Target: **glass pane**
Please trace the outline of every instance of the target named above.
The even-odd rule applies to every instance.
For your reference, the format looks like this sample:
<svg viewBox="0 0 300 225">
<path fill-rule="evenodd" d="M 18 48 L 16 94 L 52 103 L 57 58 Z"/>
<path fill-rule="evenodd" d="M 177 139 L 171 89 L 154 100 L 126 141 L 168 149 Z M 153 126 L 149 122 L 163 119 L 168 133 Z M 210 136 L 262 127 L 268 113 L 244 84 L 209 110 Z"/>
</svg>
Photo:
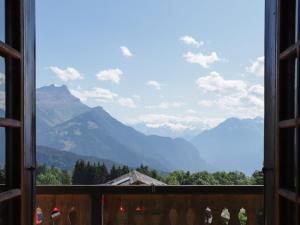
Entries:
<svg viewBox="0 0 300 225">
<path fill-rule="evenodd" d="M 0 117 L 4 117 L 5 115 L 5 61 L 3 57 L 0 57 Z"/>
<path fill-rule="evenodd" d="M 280 48 L 281 52 L 285 50 L 296 42 L 296 8 L 297 10 L 296 4 L 296 0 L 292 0 L 290 1 L 281 1 L 281 12 L 280 18 L 281 16 L 281 22 L 280 27 L 281 31 L 280 44 Z"/>
<path fill-rule="evenodd" d="M 0 0 L 0 41 L 3 41 L 4 43 L 5 39 L 5 0 Z"/>
<path fill-rule="evenodd" d="M 295 203 L 288 200 L 284 198 L 280 198 L 280 225 L 287 225 L 296 224 L 295 220 L 296 218 L 296 207 Z"/>
<path fill-rule="evenodd" d="M 282 62 L 281 61 L 280 68 L 279 86 L 280 98 L 280 120 L 282 120 L 291 119 L 295 117 L 295 86 L 297 70 L 297 59 L 293 58 L 291 58 Z"/>
<path fill-rule="evenodd" d="M 5 163 L 6 141 L 6 135 L 5 128 L 0 128 L 0 184 L 4 184 L 5 182 Z"/>
<path fill-rule="evenodd" d="M 295 156 L 294 152 L 295 150 L 294 146 L 295 142 L 295 129 L 281 129 L 280 132 L 280 154 L 279 158 L 280 160 L 279 164 L 280 174 L 280 187 L 291 191 L 295 191 L 296 190 L 296 186 L 295 165 Z"/>
</svg>

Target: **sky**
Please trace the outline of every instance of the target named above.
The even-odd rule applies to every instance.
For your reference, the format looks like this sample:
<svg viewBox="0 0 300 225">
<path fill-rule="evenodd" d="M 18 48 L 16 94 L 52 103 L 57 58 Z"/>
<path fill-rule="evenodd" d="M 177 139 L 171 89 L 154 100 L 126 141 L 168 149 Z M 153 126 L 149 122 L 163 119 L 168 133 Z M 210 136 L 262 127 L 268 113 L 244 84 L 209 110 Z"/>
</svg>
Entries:
<svg viewBox="0 0 300 225">
<path fill-rule="evenodd" d="M 56 0 L 46 1 L 36 1 L 37 9 L 37 87 L 53 84 L 60 85 L 67 85 L 72 94 L 80 98 L 82 102 L 90 106 L 101 106 L 113 116 L 123 122 L 131 125 L 142 124 L 151 128 L 167 127 L 173 131 L 180 132 L 187 130 L 213 127 L 228 117 L 251 118 L 263 115 L 264 73 L 264 0 L 121 0 L 78 0 L 66 1 Z"/>
</svg>

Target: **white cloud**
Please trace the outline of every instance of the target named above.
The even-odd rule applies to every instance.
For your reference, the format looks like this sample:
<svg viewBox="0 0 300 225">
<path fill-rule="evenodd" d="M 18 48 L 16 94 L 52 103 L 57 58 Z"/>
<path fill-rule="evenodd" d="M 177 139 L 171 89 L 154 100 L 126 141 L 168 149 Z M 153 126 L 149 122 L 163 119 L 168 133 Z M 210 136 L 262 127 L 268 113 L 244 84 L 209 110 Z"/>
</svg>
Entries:
<svg viewBox="0 0 300 225">
<path fill-rule="evenodd" d="M 118 104 L 125 107 L 132 108 L 136 108 L 137 106 L 133 99 L 129 98 L 119 98 L 118 100 Z"/>
<path fill-rule="evenodd" d="M 58 67 L 54 66 L 50 66 L 49 69 L 62 80 L 64 81 L 81 80 L 83 79 L 83 75 L 78 71 L 75 68 L 69 67 L 65 69 L 62 69 Z"/>
<path fill-rule="evenodd" d="M 218 73 L 214 71 L 209 74 L 209 75 L 202 77 L 198 78 L 196 82 L 197 86 L 202 90 L 205 92 L 218 92 L 222 93 L 231 92 L 245 92 L 247 87 L 247 84 L 242 80 L 226 80 Z"/>
<path fill-rule="evenodd" d="M 263 86 L 258 84 L 259 85 L 254 85 L 249 87 L 247 86 L 244 92 L 240 92 L 234 93 L 234 92 L 227 94 L 219 95 L 217 100 L 213 103 L 222 109 L 227 116 L 232 116 L 242 118 L 251 118 L 259 116 L 263 116 L 264 112 L 264 90 Z"/>
<path fill-rule="evenodd" d="M 171 103 L 172 106 L 177 108 L 182 107 L 187 105 L 187 103 L 183 102 L 175 102 Z"/>
<path fill-rule="evenodd" d="M 205 68 L 209 68 L 211 64 L 212 64 L 221 60 L 218 56 L 216 52 L 213 52 L 207 55 L 205 55 L 201 53 L 196 54 L 191 52 L 187 52 L 187 53 L 183 55 L 183 56 L 187 62 L 194 64 L 198 64 Z"/>
<path fill-rule="evenodd" d="M 99 72 L 96 76 L 98 80 L 107 81 L 111 81 L 111 82 L 119 84 L 121 79 L 121 75 L 124 73 L 119 69 L 118 68 L 114 69 L 111 69 L 99 71 Z"/>
<path fill-rule="evenodd" d="M 132 95 L 133 98 L 139 101 L 140 99 L 141 101 L 141 97 L 142 96 L 136 94 Z"/>
<path fill-rule="evenodd" d="M 246 66 L 246 71 L 249 73 L 253 74 L 257 76 L 262 77 L 264 76 L 264 57 L 262 56 L 263 57 L 259 57 L 253 62 L 252 63 L 252 64 L 247 67 Z"/>
<path fill-rule="evenodd" d="M 91 98 L 97 101 L 104 102 L 108 102 L 114 100 L 114 98 L 118 96 L 119 95 L 110 91 L 111 90 L 96 87 L 90 90 L 79 90 L 71 89 L 70 91 L 74 96 L 78 98 L 82 101 L 86 101 Z"/>
<path fill-rule="evenodd" d="M 206 129 L 211 128 L 217 125 L 224 120 L 222 119 L 224 118 L 217 118 L 199 117 L 192 115 L 188 115 L 176 116 L 161 114 L 144 114 L 146 115 L 141 115 L 138 117 L 127 121 L 127 123 L 132 125 L 139 124 L 146 124 L 146 126 L 154 128 L 166 127 L 178 132 L 178 131 L 199 129 Z"/>
<path fill-rule="evenodd" d="M 192 109 L 188 109 L 186 112 L 190 114 L 196 114 L 196 111 Z"/>
<path fill-rule="evenodd" d="M 184 36 L 180 38 L 180 41 L 185 44 L 187 45 L 191 45 L 196 47 L 197 48 L 198 48 L 203 45 L 204 45 L 204 42 L 202 41 L 198 41 L 193 38 L 194 37 L 188 36 Z"/>
<path fill-rule="evenodd" d="M 179 123 L 164 123 L 160 124 L 146 124 L 147 127 L 152 128 L 157 128 L 166 127 L 175 132 L 181 132 L 185 130 L 190 129 L 189 127 Z"/>
<path fill-rule="evenodd" d="M 211 107 L 212 105 L 218 108 L 224 113 L 224 117 L 229 117 L 250 118 L 258 116 L 263 116 L 264 110 L 264 87 L 260 84 L 250 85 L 243 80 L 230 80 L 224 79 L 221 75 L 216 72 L 212 72 L 208 76 L 200 77 L 196 82 L 197 86 L 205 93 L 209 95 L 209 99 L 214 98 L 214 100 L 203 100 L 199 102 L 200 105 L 206 107 Z"/>
<path fill-rule="evenodd" d="M 155 88 L 157 90 L 161 90 L 161 85 L 158 81 L 152 80 L 151 80 L 147 82 L 147 86 Z"/>
<path fill-rule="evenodd" d="M 129 58 L 133 57 L 133 55 L 131 51 L 125 46 L 121 46 L 120 48 L 124 57 Z"/>
<path fill-rule="evenodd" d="M 262 85 L 258 84 L 256 85 L 254 85 L 249 88 L 249 93 L 251 94 L 263 96 L 264 94 L 264 87 Z"/>
<path fill-rule="evenodd" d="M 151 109 L 168 109 L 173 107 L 174 108 L 179 108 L 187 105 L 187 103 L 181 102 L 162 102 L 157 105 L 153 105 L 147 106 L 144 108 Z"/>
<path fill-rule="evenodd" d="M 198 102 L 198 106 L 199 105 L 203 107 L 211 107 L 213 103 L 212 101 L 206 100 L 202 100 Z"/>
</svg>

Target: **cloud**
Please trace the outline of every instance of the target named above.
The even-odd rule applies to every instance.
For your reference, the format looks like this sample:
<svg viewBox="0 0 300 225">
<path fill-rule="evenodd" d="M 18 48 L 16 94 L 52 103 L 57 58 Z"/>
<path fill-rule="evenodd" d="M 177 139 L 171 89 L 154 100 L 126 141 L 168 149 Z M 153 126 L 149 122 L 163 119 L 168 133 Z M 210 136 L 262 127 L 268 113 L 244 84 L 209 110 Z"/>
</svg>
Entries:
<svg viewBox="0 0 300 225">
<path fill-rule="evenodd" d="M 221 118 L 217 118 L 199 117 L 192 115 L 188 115 L 176 116 L 161 114 L 143 114 L 145 115 L 140 115 L 139 117 L 129 120 L 127 120 L 127 123 L 132 125 L 139 124 L 144 124 L 148 127 L 156 128 L 165 127 L 177 132 L 185 130 L 204 129 L 212 128 L 213 127 L 217 125 L 224 120 Z"/>
<path fill-rule="evenodd" d="M 140 99 L 141 101 L 141 97 L 142 96 L 136 94 L 132 95 L 133 98 L 139 101 Z"/>
<path fill-rule="evenodd" d="M 164 109 L 175 108 L 179 108 L 187 105 L 187 103 L 181 102 L 161 102 L 161 103 L 157 105 L 153 105 L 147 106 L 144 108 L 151 109 Z"/>
<path fill-rule="evenodd" d="M 174 132 L 181 132 L 185 130 L 189 129 L 189 127 L 179 123 L 163 123 L 161 124 L 146 124 L 146 127 L 153 128 L 157 128 L 166 127 L 173 131 Z"/>
<path fill-rule="evenodd" d="M 183 55 L 183 59 L 184 57 L 186 61 L 193 64 L 198 64 L 205 68 L 210 68 L 210 65 L 221 60 L 218 56 L 216 52 L 213 52 L 207 55 L 205 55 L 201 53 L 196 54 L 191 52 L 187 52 L 187 53 Z"/>
<path fill-rule="evenodd" d="M 257 76 L 262 77 L 264 76 L 264 57 L 262 56 L 263 57 L 259 57 L 253 62 L 252 63 L 252 64 L 246 67 L 246 71 L 249 73 L 253 74 Z"/>
<path fill-rule="evenodd" d="M 133 99 L 131 98 L 119 98 L 118 100 L 118 104 L 125 107 L 132 108 L 136 108 L 137 106 Z"/>
<path fill-rule="evenodd" d="M 203 45 L 204 45 L 204 42 L 202 41 L 198 41 L 193 38 L 194 37 L 188 36 L 184 36 L 180 38 L 180 40 L 183 44 L 190 45 L 194 46 L 194 47 L 198 48 Z"/>
<path fill-rule="evenodd" d="M 190 114 L 196 114 L 196 111 L 192 109 L 188 109 L 186 112 Z"/>
<path fill-rule="evenodd" d="M 249 88 L 250 95 L 251 94 L 262 96 L 264 95 L 264 87 L 262 85 L 258 84 L 256 85 L 254 85 Z"/>
<path fill-rule="evenodd" d="M 81 80 L 83 79 L 83 75 L 78 71 L 75 68 L 69 67 L 65 69 L 62 69 L 58 67 L 54 66 L 50 66 L 49 69 L 62 80 L 64 81 Z"/>
<path fill-rule="evenodd" d="M 79 90 L 71 89 L 70 91 L 74 96 L 78 98 L 82 101 L 86 101 L 91 98 L 97 101 L 104 102 L 108 102 L 113 100 L 119 95 L 115 93 L 110 91 L 111 90 L 96 87 L 90 90 Z"/>
<path fill-rule="evenodd" d="M 209 99 L 214 98 L 214 100 L 203 100 L 197 103 L 204 107 L 211 107 L 212 105 L 220 109 L 224 113 L 224 117 L 252 118 L 258 116 L 263 116 L 264 112 L 264 88 L 262 84 L 249 85 L 246 81 L 242 80 L 234 80 L 224 79 L 219 73 L 215 72 L 211 72 L 209 75 L 198 78 L 196 82 L 197 86 L 201 89 L 203 93 L 208 95 Z"/>
<path fill-rule="evenodd" d="M 218 73 L 214 71 L 209 74 L 209 75 L 202 77 L 198 78 L 196 82 L 197 86 L 204 92 L 217 92 L 221 93 L 232 92 L 244 92 L 247 86 L 247 84 L 242 80 L 226 80 Z"/>
<path fill-rule="evenodd" d="M 202 100 L 198 102 L 198 106 L 199 105 L 203 107 L 211 107 L 213 103 L 214 102 L 206 100 Z"/>
<path fill-rule="evenodd" d="M 111 81 L 111 82 L 119 84 L 121 79 L 121 75 L 124 73 L 119 69 L 118 68 L 114 69 L 111 69 L 99 71 L 99 72 L 96 76 L 98 80 L 107 81 Z"/>
<path fill-rule="evenodd" d="M 251 118 L 259 116 L 263 116 L 264 112 L 264 89 L 262 85 L 259 84 L 251 86 L 247 86 L 244 92 L 231 93 L 223 95 L 219 95 L 218 99 L 213 103 L 221 109 L 229 116 L 232 116 L 242 118 Z"/>
<path fill-rule="evenodd" d="M 133 55 L 129 49 L 125 46 L 121 46 L 120 48 L 122 53 L 124 57 L 129 58 L 133 57 Z"/>
<path fill-rule="evenodd" d="M 157 90 L 161 90 L 161 85 L 158 81 L 152 80 L 151 80 L 147 82 L 147 86 L 155 88 Z"/>
</svg>

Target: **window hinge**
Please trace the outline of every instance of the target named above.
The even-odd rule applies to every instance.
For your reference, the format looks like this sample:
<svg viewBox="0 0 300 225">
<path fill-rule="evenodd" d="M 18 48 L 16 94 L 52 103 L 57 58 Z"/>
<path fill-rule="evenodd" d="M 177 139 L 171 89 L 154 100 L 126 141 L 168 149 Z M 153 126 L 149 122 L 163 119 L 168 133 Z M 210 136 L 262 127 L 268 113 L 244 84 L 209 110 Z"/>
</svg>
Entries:
<svg viewBox="0 0 300 225">
<path fill-rule="evenodd" d="M 263 170 L 263 173 L 274 171 L 274 168 L 272 167 L 265 167 L 267 166 L 263 167 L 262 172 Z"/>
<path fill-rule="evenodd" d="M 36 169 L 36 167 L 34 166 L 33 166 L 26 167 L 26 170 L 33 171 L 37 170 Z"/>
</svg>

